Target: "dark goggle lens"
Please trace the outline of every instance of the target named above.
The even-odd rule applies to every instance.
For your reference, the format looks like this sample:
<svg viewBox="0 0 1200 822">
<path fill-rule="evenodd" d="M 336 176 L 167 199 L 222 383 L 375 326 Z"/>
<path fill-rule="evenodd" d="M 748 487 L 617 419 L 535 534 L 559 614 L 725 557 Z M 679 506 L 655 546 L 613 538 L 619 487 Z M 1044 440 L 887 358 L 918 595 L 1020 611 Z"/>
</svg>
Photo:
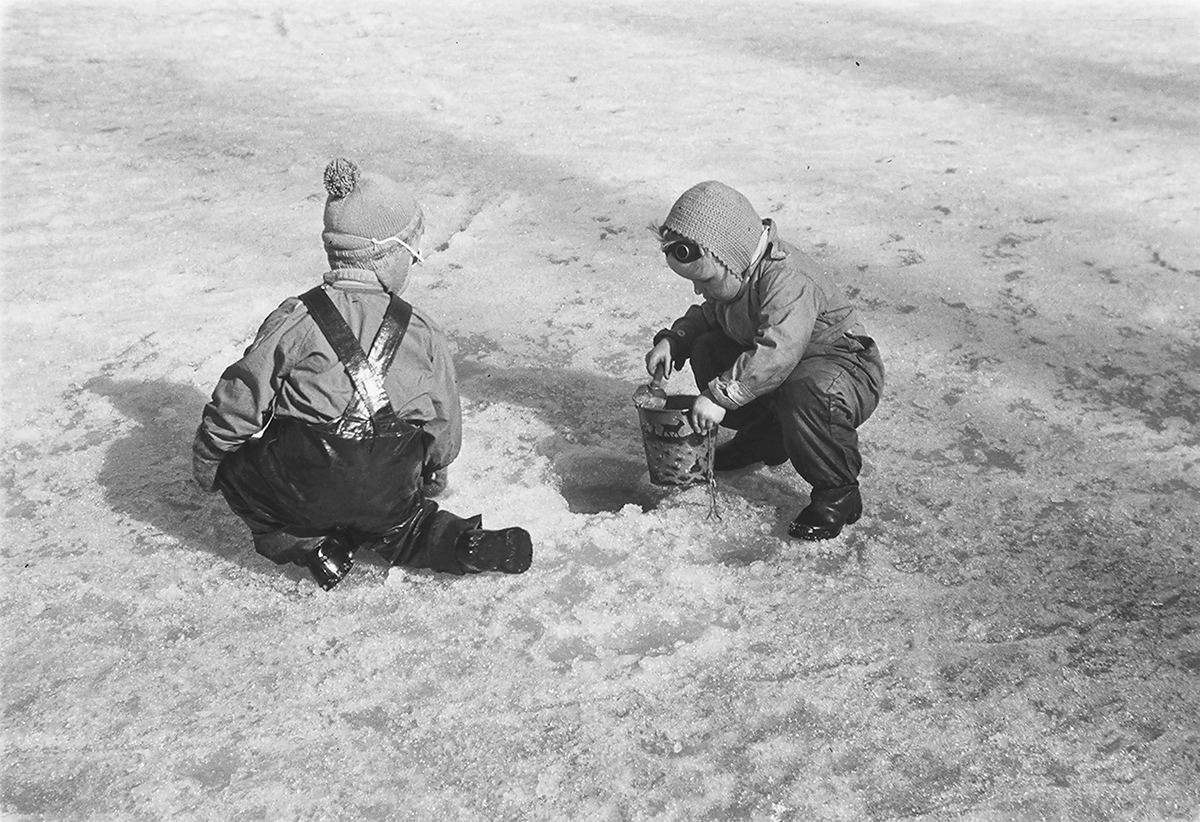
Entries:
<svg viewBox="0 0 1200 822">
<path fill-rule="evenodd" d="M 698 245 L 690 241 L 677 241 L 668 245 L 663 249 L 664 254 L 672 257 L 681 263 L 691 263 L 701 258 L 702 252 Z"/>
</svg>

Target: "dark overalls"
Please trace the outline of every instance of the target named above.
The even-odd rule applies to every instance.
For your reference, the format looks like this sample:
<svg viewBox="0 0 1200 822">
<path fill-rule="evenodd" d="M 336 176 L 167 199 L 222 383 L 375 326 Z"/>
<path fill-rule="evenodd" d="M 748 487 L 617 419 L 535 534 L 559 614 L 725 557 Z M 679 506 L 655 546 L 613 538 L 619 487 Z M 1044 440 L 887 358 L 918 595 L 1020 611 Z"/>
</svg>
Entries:
<svg viewBox="0 0 1200 822">
<path fill-rule="evenodd" d="M 421 426 L 398 418 L 388 398 L 383 381 L 406 332 L 412 312 L 411 305 L 393 295 L 368 355 L 323 289 L 318 287 L 299 297 L 350 376 L 355 394 L 340 418 L 319 425 L 287 417 L 273 417 L 261 436 L 250 440 L 222 461 L 217 474 L 217 486 L 233 511 L 247 523 L 259 553 L 276 562 L 304 565 L 323 538 L 337 535 L 355 550 L 364 546 L 375 551 L 391 564 L 465 574 L 456 551 L 456 540 L 463 531 L 479 527 L 480 517 L 465 519 L 443 510 L 420 493 L 428 436 Z"/>
<path fill-rule="evenodd" d="M 856 429 L 874 412 L 883 390 L 884 368 L 877 346 L 870 337 L 842 333 L 825 344 L 811 343 L 799 363 L 778 388 L 741 408 L 728 412 L 722 424 L 735 430 L 758 424 L 767 428 L 768 452 L 778 454 L 773 463 L 790 460 L 797 473 L 813 487 L 816 496 L 857 485 L 862 462 Z M 690 355 L 697 386 L 703 391 L 711 380 L 728 371 L 746 348 L 717 329 L 703 334 L 695 340 Z"/>
</svg>

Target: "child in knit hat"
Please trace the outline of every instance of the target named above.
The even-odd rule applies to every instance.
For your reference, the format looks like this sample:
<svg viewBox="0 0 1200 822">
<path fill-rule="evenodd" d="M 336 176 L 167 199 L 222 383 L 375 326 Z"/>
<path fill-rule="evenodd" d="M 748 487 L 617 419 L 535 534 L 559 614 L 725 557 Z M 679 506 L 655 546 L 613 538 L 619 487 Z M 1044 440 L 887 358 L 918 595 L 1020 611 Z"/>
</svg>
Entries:
<svg viewBox="0 0 1200 822">
<path fill-rule="evenodd" d="M 264 322 L 242 358 L 225 370 L 205 408 L 192 446 L 195 481 L 207 491 L 219 490 L 249 528 L 257 551 L 277 563 L 294 563 L 308 568 L 327 591 L 347 574 L 355 551 L 367 546 L 393 564 L 460 574 L 487 571 L 522 573 L 531 565 L 532 543 L 525 529 L 483 530 L 480 516 L 465 519 L 443 510 L 431 499 L 445 487 L 445 470 L 460 452 L 461 415 L 454 368 L 445 334 L 420 310 L 401 299 L 412 265 L 422 261 L 418 248 L 424 228 L 423 210 L 409 192 L 386 176 L 360 171 L 352 162 L 337 158 L 325 170 L 324 244 L 330 268 L 322 285 L 283 302 Z"/>
<path fill-rule="evenodd" d="M 708 180 L 691 187 L 678 199 L 657 231 L 670 270 L 690 282 L 703 301 L 656 335 L 645 362 L 651 375 L 660 367 L 668 376 L 690 359 L 700 394 L 691 408 L 692 426 L 705 433 L 721 425 L 738 430 L 734 437 L 716 448 L 714 467 L 717 471 L 737 470 L 761 463 L 778 466 L 787 460 L 812 487 L 809 504 L 793 519 L 788 534 L 806 540 L 831 539 L 862 515 L 862 501 L 858 484 L 861 460 L 856 429 L 873 413 L 883 390 L 884 368 L 875 342 L 863 333 L 855 311 L 825 267 L 779 237 L 774 222 L 761 219 L 745 196 L 723 183 Z"/>
</svg>

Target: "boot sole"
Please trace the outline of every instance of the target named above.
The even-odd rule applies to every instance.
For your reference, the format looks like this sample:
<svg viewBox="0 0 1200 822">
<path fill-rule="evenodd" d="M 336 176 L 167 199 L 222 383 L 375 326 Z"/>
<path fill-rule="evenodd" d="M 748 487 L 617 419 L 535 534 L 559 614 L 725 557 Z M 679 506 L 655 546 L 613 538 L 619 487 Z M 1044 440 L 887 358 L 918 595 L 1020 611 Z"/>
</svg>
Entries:
<svg viewBox="0 0 1200 822">
<path fill-rule="evenodd" d="M 525 573 L 532 565 L 532 543 L 530 535 L 524 529 L 513 529 L 511 534 L 506 535 L 506 542 L 510 548 L 509 556 L 504 565 L 500 570 L 505 573 L 514 574 Z"/>
<path fill-rule="evenodd" d="M 495 532 L 489 532 L 474 550 L 472 555 L 461 560 L 466 568 L 472 572 L 494 571 L 509 574 L 520 574 L 528 570 L 532 563 L 532 543 L 530 535 L 523 528 L 510 528 Z"/>
<path fill-rule="evenodd" d="M 791 537 L 807 541 L 823 541 L 833 539 L 839 536 L 844 527 L 856 523 L 861 517 L 861 511 L 847 518 L 844 524 L 836 529 L 832 529 L 793 522 L 789 527 L 788 532 Z"/>
</svg>

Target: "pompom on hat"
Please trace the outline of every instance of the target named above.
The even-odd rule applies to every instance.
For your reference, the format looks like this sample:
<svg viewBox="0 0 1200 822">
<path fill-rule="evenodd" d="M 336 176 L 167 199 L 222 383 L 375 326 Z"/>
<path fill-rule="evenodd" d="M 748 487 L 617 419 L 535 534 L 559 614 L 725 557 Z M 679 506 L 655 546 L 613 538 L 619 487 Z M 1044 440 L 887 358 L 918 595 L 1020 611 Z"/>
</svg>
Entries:
<svg viewBox="0 0 1200 822">
<path fill-rule="evenodd" d="M 694 185 L 681 195 L 672 207 L 662 227 L 695 242 L 709 251 L 728 269 L 737 276 L 743 275 L 751 264 L 764 229 L 763 222 L 747 198 L 732 187 L 717 181 L 706 181 Z"/>
<path fill-rule="evenodd" d="M 324 228 L 322 239 L 331 265 L 351 265 L 381 257 L 398 247 L 397 243 L 381 243 L 386 239 L 396 237 L 414 246 L 424 230 L 424 212 L 409 190 L 384 175 L 361 171 L 350 159 L 338 158 L 329 163 L 324 172 L 324 182 L 328 195 L 324 210 Z"/>
</svg>

